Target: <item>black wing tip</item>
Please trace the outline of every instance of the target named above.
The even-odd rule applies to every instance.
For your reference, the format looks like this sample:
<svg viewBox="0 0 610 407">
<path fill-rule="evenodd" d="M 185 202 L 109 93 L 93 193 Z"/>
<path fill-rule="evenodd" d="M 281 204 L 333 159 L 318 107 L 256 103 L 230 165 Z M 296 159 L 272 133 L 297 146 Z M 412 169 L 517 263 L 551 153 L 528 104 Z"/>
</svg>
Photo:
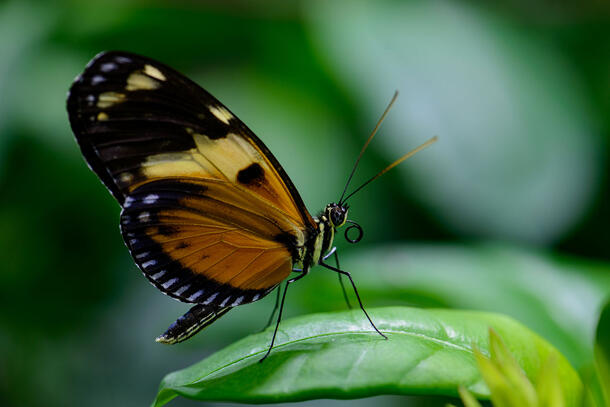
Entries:
<svg viewBox="0 0 610 407">
<path fill-rule="evenodd" d="M 73 81 L 67 93 L 66 106 L 68 117 L 72 131 L 80 147 L 83 156 L 90 169 L 97 173 L 102 182 L 115 198 L 121 206 L 125 198 L 121 192 L 111 184 L 104 171 L 100 169 L 97 161 L 97 157 L 92 145 L 81 139 L 82 135 L 86 133 L 84 120 L 79 114 L 86 87 L 85 80 L 98 70 L 100 64 L 107 60 L 112 60 L 122 56 L 128 58 L 136 58 L 135 54 L 131 54 L 126 52 L 110 50 L 97 53 L 87 64 L 84 70 Z"/>
<path fill-rule="evenodd" d="M 83 83 L 84 77 L 98 70 L 98 65 L 107 61 L 115 61 L 119 58 L 125 58 L 124 62 L 132 62 L 136 61 L 139 63 L 145 63 L 148 61 L 156 63 L 156 62 L 144 56 L 126 51 L 116 50 L 103 50 L 105 51 L 98 52 L 86 65 L 84 70 L 75 77 L 68 91 L 67 98 L 67 104 L 68 112 L 76 104 L 75 100 L 77 92 L 74 90 Z"/>
<path fill-rule="evenodd" d="M 131 61 L 124 60 L 123 63 L 129 63 L 144 64 L 148 63 L 163 67 L 175 71 L 171 68 L 160 61 L 143 55 L 138 53 L 128 51 L 120 50 L 105 50 L 97 53 L 86 65 L 85 72 L 94 65 L 100 62 L 107 61 L 116 61 L 116 58 L 121 58 L 121 57 L 129 59 Z"/>
<path fill-rule="evenodd" d="M 135 57 L 142 58 L 142 56 L 138 54 L 127 51 L 119 50 L 105 50 L 97 53 L 91 60 L 88 65 L 96 62 L 102 59 L 109 57 L 123 56 L 130 57 Z"/>
</svg>

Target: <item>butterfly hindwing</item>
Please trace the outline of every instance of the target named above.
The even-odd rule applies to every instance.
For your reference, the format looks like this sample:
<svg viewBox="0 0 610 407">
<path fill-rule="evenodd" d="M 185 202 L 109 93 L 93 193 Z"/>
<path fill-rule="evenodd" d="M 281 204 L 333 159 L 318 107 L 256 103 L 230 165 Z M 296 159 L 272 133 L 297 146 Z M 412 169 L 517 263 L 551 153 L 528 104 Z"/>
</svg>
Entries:
<svg viewBox="0 0 610 407">
<path fill-rule="evenodd" d="M 286 230 L 292 230 L 297 239 L 303 239 L 293 225 L 263 216 L 251 211 L 265 202 L 251 195 L 248 200 L 247 193 L 235 194 L 232 185 L 220 180 L 168 179 L 153 181 L 137 188 L 125 201 L 121 219 L 122 232 L 132 255 L 149 280 L 162 291 L 184 302 L 189 302 L 215 305 L 220 307 L 233 306 L 255 301 L 265 295 L 291 272 L 293 256 L 286 246 Z M 266 212 L 273 213 L 273 208 L 267 208 Z"/>
</svg>

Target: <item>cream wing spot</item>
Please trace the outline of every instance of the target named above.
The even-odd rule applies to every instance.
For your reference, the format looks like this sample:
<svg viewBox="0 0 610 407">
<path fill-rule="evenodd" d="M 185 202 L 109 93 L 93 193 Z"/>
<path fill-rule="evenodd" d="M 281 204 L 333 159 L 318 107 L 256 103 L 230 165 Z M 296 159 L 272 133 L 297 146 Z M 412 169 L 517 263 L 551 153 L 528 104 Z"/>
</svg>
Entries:
<svg viewBox="0 0 610 407">
<path fill-rule="evenodd" d="M 203 304 L 206 305 L 212 302 L 217 297 L 219 293 L 217 292 L 213 294 L 204 301 Z"/>
<path fill-rule="evenodd" d="M 190 288 L 191 284 L 186 284 L 177 289 L 174 293 L 177 295 L 181 295 L 187 290 Z"/>
<path fill-rule="evenodd" d="M 147 157 L 146 161 L 142 164 L 142 171 L 146 177 L 151 178 L 173 176 L 196 176 L 199 174 L 216 174 L 217 172 L 212 165 L 203 158 L 195 148 L 188 151 L 179 153 L 163 153 L 154 155 Z"/>
<path fill-rule="evenodd" d="M 149 76 L 145 75 L 139 71 L 137 71 L 130 74 L 127 80 L 127 84 L 125 89 L 128 91 L 145 90 L 152 90 L 157 89 L 160 85 L 158 81 Z"/>
<path fill-rule="evenodd" d="M 128 184 L 132 182 L 134 178 L 133 174 L 132 174 L 129 172 L 124 172 L 119 175 L 119 177 L 120 181 L 124 184 Z M 125 202 L 127 202 L 128 199 L 131 199 L 132 202 L 134 198 L 128 197 Z"/>
<path fill-rule="evenodd" d="M 155 194 L 149 194 L 143 199 L 144 204 L 152 204 L 156 202 L 159 198 L 159 195 Z"/>
<path fill-rule="evenodd" d="M 160 70 L 152 65 L 146 64 L 144 70 L 145 74 L 161 81 L 166 81 L 166 78 Z"/>
<path fill-rule="evenodd" d="M 103 72 L 110 72 L 118 68 L 118 67 L 115 63 L 111 62 L 107 62 L 109 63 L 105 63 L 100 66 L 100 70 Z"/>
<path fill-rule="evenodd" d="M 214 166 L 217 170 L 221 172 L 226 179 L 233 182 L 237 182 L 237 175 L 240 170 L 248 167 L 255 162 L 260 163 L 264 172 L 268 171 L 263 159 L 257 151 L 245 140 L 240 136 L 230 133 L 224 138 L 212 139 L 194 132 L 193 137 L 200 155 L 205 158 L 210 157 L 210 161 L 213 160 Z"/>
<path fill-rule="evenodd" d="M 141 259 L 145 258 L 149 256 L 150 252 L 145 252 L 138 254 L 134 257 L 137 259 Z"/>
<path fill-rule="evenodd" d="M 107 80 L 102 76 L 100 75 L 96 75 L 92 77 L 91 82 L 92 85 L 96 85 L 105 81 Z"/>
<path fill-rule="evenodd" d="M 166 270 L 162 270 L 151 276 L 152 279 L 156 281 L 157 280 L 161 278 L 166 272 Z"/>
<path fill-rule="evenodd" d="M 123 207 L 128 208 L 132 205 L 132 203 L 135 201 L 133 197 L 129 196 L 125 199 Z"/>
<path fill-rule="evenodd" d="M 148 222 L 150 219 L 150 213 L 148 212 L 143 212 L 139 214 L 138 219 L 139 221 L 145 223 L 143 222 Z"/>
<path fill-rule="evenodd" d="M 170 287 L 177 281 L 178 281 L 178 278 L 173 278 L 162 284 L 162 286 L 164 289 L 168 289 Z"/>
<path fill-rule="evenodd" d="M 120 93 L 116 92 L 102 92 L 98 97 L 97 108 L 107 108 L 112 106 L 125 100 L 125 94 Z"/>
<path fill-rule="evenodd" d="M 209 109 L 212 114 L 218 119 L 222 121 L 223 123 L 228 124 L 230 120 L 234 118 L 234 116 L 225 108 L 221 106 L 215 107 L 217 106 L 209 106 Z"/>
<path fill-rule="evenodd" d="M 203 294 L 203 290 L 199 290 L 193 294 L 192 295 L 188 297 L 188 301 L 193 301 L 202 296 Z"/>
</svg>

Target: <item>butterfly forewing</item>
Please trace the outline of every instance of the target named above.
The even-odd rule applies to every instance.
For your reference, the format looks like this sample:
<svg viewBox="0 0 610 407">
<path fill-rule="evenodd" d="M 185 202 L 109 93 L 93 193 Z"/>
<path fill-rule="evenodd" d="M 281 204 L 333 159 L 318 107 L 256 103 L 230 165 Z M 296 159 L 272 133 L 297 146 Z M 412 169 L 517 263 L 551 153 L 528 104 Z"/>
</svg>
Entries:
<svg viewBox="0 0 610 407">
<path fill-rule="evenodd" d="M 149 280 L 162 291 L 182 301 L 221 307 L 234 306 L 261 298 L 289 274 L 294 262 L 298 261 L 309 232 L 317 227 L 293 185 L 277 161 L 260 140 L 221 103 L 193 82 L 169 67 L 144 57 L 121 52 L 107 52 L 96 56 L 74 83 L 68 96 L 68 110 L 72 127 L 87 162 L 122 206 L 121 225 L 123 236 L 133 257 Z"/>
<path fill-rule="evenodd" d="M 305 208 L 299 194 L 277 161 L 264 145 L 244 124 L 216 99 L 192 81 L 165 65 L 141 56 L 119 52 L 106 52 L 95 57 L 71 88 L 68 100 L 70 120 L 82 151 L 90 166 L 120 203 L 138 186 L 148 181 L 170 177 L 192 177 L 222 179 L 248 189 L 285 213 L 285 215 L 306 226 L 315 227 L 313 220 Z"/>
</svg>

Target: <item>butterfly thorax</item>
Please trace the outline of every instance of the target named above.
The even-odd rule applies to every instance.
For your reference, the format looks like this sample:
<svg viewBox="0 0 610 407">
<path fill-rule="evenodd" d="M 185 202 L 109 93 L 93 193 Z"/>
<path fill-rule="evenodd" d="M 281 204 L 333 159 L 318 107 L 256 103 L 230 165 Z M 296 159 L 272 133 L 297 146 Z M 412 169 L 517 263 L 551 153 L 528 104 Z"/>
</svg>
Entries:
<svg viewBox="0 0 610 407">
<path fill-rule="evenodd" d="M 305 245 L 305 249 L 302 264 L 304 270 L 308 270 L 314 265 L 319 263 L 323 255 L 331 249 L 333 242 L 335 233 L 335 229 L 344 225 L 347 218 L 348 208 L 339 204 L 333 203 L 329 203 L 325 208 L 318 216 L 313 218 L 318 227 L 315 232 L 310 236 Z"/>
</svg>

